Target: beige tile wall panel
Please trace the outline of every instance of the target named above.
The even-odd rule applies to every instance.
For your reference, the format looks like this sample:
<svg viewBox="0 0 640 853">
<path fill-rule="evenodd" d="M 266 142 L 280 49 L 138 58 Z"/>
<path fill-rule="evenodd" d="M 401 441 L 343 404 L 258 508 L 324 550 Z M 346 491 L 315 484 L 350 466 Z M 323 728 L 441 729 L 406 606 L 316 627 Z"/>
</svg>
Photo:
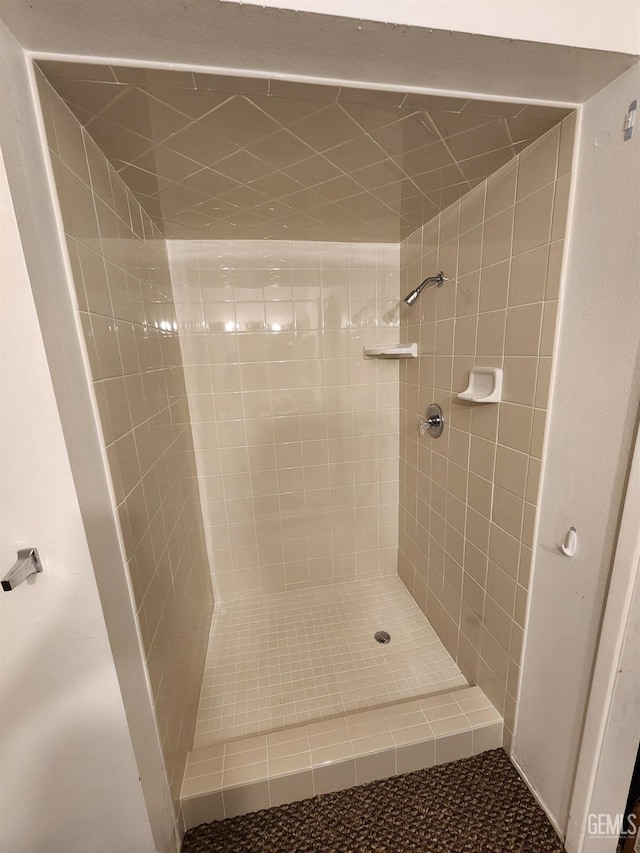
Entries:
<svg viewBox="0 0 640 853">
<path fill-rule="evenodd" d="M 364 345 L 397 343 L 399 332 L 399 245 L 388 244 L 264 241 L 174 241 L 169 241 L 169 253 L 195 444 L 206 535 L 217 598 L 233 598 L 392 574 L 397 572 L 398 433 L 398 362 L 363 359 Z"/>
<path fill-rule="evenodd" d="M 400 365 L 400 574 L 468 679 L 480 685 L 505 719 L 508 741 L 514 722 L 545 420 L 549 393 L 575 119 L 572 115 L 401 244 L 401 291 L 409 291 L 424 277 L 441 269 L 458 282 L 425 291 L 412 309 L 401 307 L 402 341 L 420 341 L 420 358 Z M 501 404 L 476 405 L 458 400 L 472 366 L 495 366 L 505 371 Z M 447 425 L 441 439 L 419 438 L 416 424 L 432 400 L 443 406 Z"/>
<path fill-rule="evenodd" d="M 166 237 L 193 239 L 271 239 L 337 241 L 398 242 L 468 192 L 567 114 L 566 109 L 372 90 L 146 69 L 49 62 L 39 64 Z"/>
<path fill-rule="evenodd" d="M 213 605 L 185 383 L 165 242 L 152 221 L 63 101 L 38 73 L 38 84 L 79 309 L 113 485 L 115 504 L 119 518 L 168 777 L 177 800 L 186 756 L 192 744 Z"/>
</svg>

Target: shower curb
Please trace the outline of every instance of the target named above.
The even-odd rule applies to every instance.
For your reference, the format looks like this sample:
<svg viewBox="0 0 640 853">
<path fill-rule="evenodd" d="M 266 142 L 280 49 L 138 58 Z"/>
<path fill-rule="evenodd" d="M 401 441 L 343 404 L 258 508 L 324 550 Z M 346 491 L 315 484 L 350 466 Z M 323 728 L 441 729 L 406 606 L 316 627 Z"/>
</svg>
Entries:
<svg viewBox="0 0 640 853">
<path fill-rule="evenodd" d="M 181 795 L 181 805 L 185 828 L 307 798 L 313 796 L 475 755 L 502 745 L 503 720 L 479 687 L 468 687 L 395 704 L 193 750 L 188 755 Z"/>
</svg>

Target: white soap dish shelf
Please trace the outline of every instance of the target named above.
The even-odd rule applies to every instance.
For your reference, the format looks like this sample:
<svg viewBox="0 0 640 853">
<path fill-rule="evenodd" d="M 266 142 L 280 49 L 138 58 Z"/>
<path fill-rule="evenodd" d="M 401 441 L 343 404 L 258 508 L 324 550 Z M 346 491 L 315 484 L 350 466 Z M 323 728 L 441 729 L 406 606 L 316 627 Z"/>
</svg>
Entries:
<svg viewBox="0 0 640 853">
<path fill-rule="evenodd" d="M 401 358 L 417 358 L 417 343 L 404 344 L 381 346 L 367 346 L 363 347 L 364 358 L 402 359 Z"/>
<path fill-rule="evenodd" d="M 469 370 L 469 376 L 468 387 L 456 396 L 463 400 L 478 403 L 489 403 L 500 402 L 501 398 L 502 384 L 502 370 L 498 368 L 482 367 L 476 367 Z"/>
</svg>

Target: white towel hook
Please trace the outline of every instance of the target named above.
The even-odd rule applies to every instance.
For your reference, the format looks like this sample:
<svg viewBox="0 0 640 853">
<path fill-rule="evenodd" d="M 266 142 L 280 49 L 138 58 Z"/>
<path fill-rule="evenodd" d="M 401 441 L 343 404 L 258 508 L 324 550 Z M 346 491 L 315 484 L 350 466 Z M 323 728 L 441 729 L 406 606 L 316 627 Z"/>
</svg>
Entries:
<svg viewBox="0 0 640 853">
<path fill-rule="evenodd" d="M 567 532 L 563 543 L 560 547 L 560 549 L 565 556 L 570 558 L 575 556 L 577 549 L 577 533 L 576 528 L 572 526 Z"/>
</svg>

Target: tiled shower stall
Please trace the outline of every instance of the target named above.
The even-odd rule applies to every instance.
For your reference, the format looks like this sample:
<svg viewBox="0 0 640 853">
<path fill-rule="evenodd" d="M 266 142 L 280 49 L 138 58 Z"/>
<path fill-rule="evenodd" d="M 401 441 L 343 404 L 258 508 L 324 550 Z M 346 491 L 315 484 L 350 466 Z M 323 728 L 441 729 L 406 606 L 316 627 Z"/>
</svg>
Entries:
<svg viewBox="0 0 640 853">
<path fill-rule="evenodd" d="M 187 825 L 355 784 L 510 743 L 515 715 L 558 308 L 574 134 L 574 115 L 565 109 L 166 71 L 49 62 L 36 73 L 78 308 L 154 702 L 168 781 Z M 503 370 L 503 397 L 499 404 L 476 404 L 457 399 L 475 365 Z M 446 424 L 440 439 L 418 436 L 417 424 L 431 401 L 443 406 Z M 416 359 L 363 358 L 363 346 L 389 346 L 417 342 Z M 428 287 L 412 308 L 401 297 L 440 269 L 448 279 L 443 288 Z M 389 645 L 374 642 L 378 629 L 391 633 Z"/>
</svg>

